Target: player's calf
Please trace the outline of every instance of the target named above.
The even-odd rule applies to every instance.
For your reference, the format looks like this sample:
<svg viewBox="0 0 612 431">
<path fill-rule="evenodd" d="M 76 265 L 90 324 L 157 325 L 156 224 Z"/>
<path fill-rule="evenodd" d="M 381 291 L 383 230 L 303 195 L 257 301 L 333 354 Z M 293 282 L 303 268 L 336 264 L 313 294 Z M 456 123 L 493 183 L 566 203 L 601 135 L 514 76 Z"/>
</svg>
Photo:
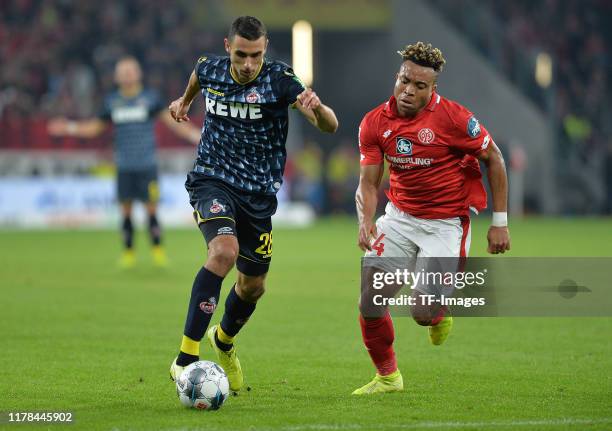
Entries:
<svg viewBox="0 0 612 431">
<path fill-rule="evenodd" d="M 359 320 L 363 341 L 379 375 L 385 376 L 391 374 L 397 370 L 397 361 L 393 346 L 395 333 L 392 320 L 388 312 L 382 318 L 365 318 L 360 315 Z"/>
<path fill-rule="evenodd" d="M 255 303 L 265 294 L 265 282 L 266 274 L 258 276 L 248 276 L 239 272 L 237 282 L 235 286 L 236 292 L 240 298 L 244 299 L 246 302 Z"/>
<path fill-rule="evenodd" d="M 238 243 L 235 233 L 234 221 L 230 217 L 206 222 L 200 221 L 199 226 L 208 244 L 208 258 L 205 265 L 197 274 L 192 288 L 181 346 L 178 357 L 171 367 L 171 375 L 182 367 L 199 360 L 199 352 L 200 342 L 207 329 L 213 314 L 218 304 L 222 282 L 235 263 L 238 256 Z"/>
<path fill-rule="evenodd" d="M 243 384 L 243 374 L 234 344 L 235 337 L 248 321 L 255 310 L 257 300 L 265 293 L 265 274 L 257 276 L 247 276 L 239 271 L 238 281 L 229 292 L 225 302 L 225 311 L 220 324 L 213 327 L 208 331 L 208 339 L 211 346 L 216 353 L 219 362 L 226 372 L 230 383 L 230 388 L 235 391 L 239 391 Z"/>
<path fill-rule="evenodd" d="M 222 331 L 219 331 L 223 337 L 216 339 L 218 347 L 226 351 L 230 349 L 233 344 L 234 338 L 248 321 L 256 308 L 256 303 L 265 290 L 262 277 L 261 282 L 252 282 L 240 287 L 238 283 L 230 290 L 225 302 L 225 311 L 219 326 Z"/>
<path fill-rule="evenodd" d="M 206 267 L 202 267 L 196 276 L 192 288 L 183 337 L 179 354 L 175 364 L 183 367 L 199 359 L 199 345 L 209 324 L 213 314 L 218 304 L 223 277 L 213 272 Z"/>
</svg>

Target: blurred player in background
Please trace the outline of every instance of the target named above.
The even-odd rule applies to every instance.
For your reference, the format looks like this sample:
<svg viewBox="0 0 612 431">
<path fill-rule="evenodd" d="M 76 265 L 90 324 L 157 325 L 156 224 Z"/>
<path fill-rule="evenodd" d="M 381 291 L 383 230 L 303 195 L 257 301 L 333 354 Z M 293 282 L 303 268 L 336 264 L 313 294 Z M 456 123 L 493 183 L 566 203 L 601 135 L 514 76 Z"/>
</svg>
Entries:
<svg viewBox="0 0 612 431">
<path fill-rule="evenodd" d="M 359 129 L 359 145 L 361 156 L 360 182 L 356 194 L 356 205 L 359 222 L 358 244 L 367 257 L 397 257 L 411 259 L 434 257 L 467 257 L 470 243 L 469 208 L 482 209 L 486 207 L 486 194 L 482 183 L 478 159 L 486 164 L 493 205 L 493 221 L 487 236 L 489 253 L 503 253 L 511 248 L 507 222 L 507 177 L 502 155 L 488 132 L 466 108 L 437 94 L 437 78 L 445 62 L 440 50 L 419 42 L 399 52 L 403 61 L 396 79 L 393 95 L 388 101 L 366 114 Z M 354 395 L 399 391 L 403 389 L 403 381 L 393 349 L 394 333 L 393 324 L 387 308 L 383 317 L 367 318 L 362 296 L 360 323 L 364 343 L 377 370 L 375 378 L 369 383 L 354 391 Z M 439 305 L 423 306 L 416 305 L 410 309 L 418 324 L 429 327 L 430 341 L 435 345 L 443 344 L 454 322 L 447 309 Z M 385 159 L 390 165 L 390 186 L 385 214 L 373 223 Z M 428 294 L 427 287 L 418 285 L 416 295 Z"/>
<path fill-rule="evenodd" d="M 264 291 L 265 280 L 272 256 L 272 230 L 271 217 L 277 209 L 276 193 L 281 188 L 286 157 L 286 143 L 288 124 L 288 107 L 295 107 L 316 127 L 324 132 L 334 133 L 339 125 L 334 112 L 323 104 L 311 89 L 307 89 L 286 64 L 265 58 L 268 41 L 266 29 L 258 19 L 246 16 L 235 19 L 224 43 L 228 56 L 209 55 L 198 60 L 183 96 L 169 105 L 172 116 L 179 122 L 188 120 L 187 114 L 194 98 L 200 90 L 205 98 L 206 116 L 194 169 L 188 176 L 186 185 L 194 211 L 194 217 L 208 246 L 208 258 L 197 274 L 192 289 L 180 352 L 170 368 L 171 379 L 177 379 L 184 367 L 199 359 L 199 346 L 219 300 L 222 282 L 236 263 L 238 278 L 225 300 L 225 312 L 219 325 L 211 326 L 206 336 L 228 376 L 231 390 L 239 391 L 243 384 L 243 375 L 234 344 L 234 338 L 249 319 Z"/>
<path fill-rule="evenodd" d="M 141 67 L 135 57 L 123 57 L 115 65 L 115 79 L 118 89 L 106 97 L 99 118 L 79 121 L 72 121 L 62 118 L 51 120 L 48 125 L 49 133 L 56 136 L 72 136 L 86 138 L 92 138 L 102 134 L 111 123 L 114 127 L 114 150 L 117 169 L 117 193 L 121 208 L 122 220 L 121 226 L 124 250 L 119 264 L 124 267 L 132 267 L 135 263 L 133 240 L 132 204 L 135 200 L 143 202 L 146 206 L 154 263 L 160 266 L 166 265 L 166 257 L 161 244 L 161 231 L 157 213 L 157 205 L 159 194 L 154 120 L 159 119 L 177 135 L 193 143 L 199 143 L 200 131 L 194 126 L 177 124 L 165 109 L 165 104 L 154 90 L 143 87 Z"/>
</svg>

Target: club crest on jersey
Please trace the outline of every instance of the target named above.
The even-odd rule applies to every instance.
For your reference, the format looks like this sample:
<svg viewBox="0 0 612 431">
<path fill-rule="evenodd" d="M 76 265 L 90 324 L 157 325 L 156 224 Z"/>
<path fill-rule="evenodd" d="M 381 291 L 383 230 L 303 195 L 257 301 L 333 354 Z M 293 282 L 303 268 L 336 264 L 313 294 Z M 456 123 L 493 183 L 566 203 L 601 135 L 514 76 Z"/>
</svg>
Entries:
<svg viewBox="0 0 612 431">
<path fill-rule="evenodd" d="M 419 130 L 418 134 L 418 138 L 421 143 L 425 144 L 429 144 L 433 142 L 435 138 L 435 134 L 434 133 L 431 129 L 427 128 L 423 128 Z"/>
<path fill-rule="evenodd" d="M 260 101 L 260 96 L 258 92 L 254 89 L 252 89 L 246 96 L 245 98 L 248 103 L 256 103 Z"/>
<path fill-rule="evenodd" d="M 199 309 L 200 307 L 201 311 L 207 314 L 212 314 L 214 311 L 217 305 L 217 300 L 213 297 L 209 297 L 208 301 L 204 301 L 199 304 Z"/>
<path fill-rule="evenodd" d="M 209 208 L 209 212 L 213 214 L 215 214 L 219 213 L 223 211 L 224 212 L 226 211 L 225 206 L 221 204 L 216 200 L 218 199 L 213 199 L 213 201 L 211 207 Z"/>
<path fill-rule="evenodd" d="M 479 123 L 477 119 L 473 116 L 468 120 L 467 128 L 467 132 L 469 136 L 473 138 L 477 137 L 480 133 L 481 131 Z"/>
<path fill-rule="evenodd" d="M 396 152 L 399 154 L 408 155 L 412 155 L 413 148 L 413 144 L 412 143 L 409 139 L 401 137 L 397 137 L 396 140 Z"/>
</svg>

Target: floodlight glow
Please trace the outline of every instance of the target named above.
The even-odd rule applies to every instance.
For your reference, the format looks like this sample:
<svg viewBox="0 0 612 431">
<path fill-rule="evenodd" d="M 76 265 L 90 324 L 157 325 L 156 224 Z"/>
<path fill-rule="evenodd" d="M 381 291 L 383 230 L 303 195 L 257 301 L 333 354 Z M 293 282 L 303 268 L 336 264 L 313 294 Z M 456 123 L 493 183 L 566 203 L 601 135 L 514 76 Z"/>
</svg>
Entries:
<svg viewBox="0 0 612 431">
<path fill-rule="evenodd" d="M 311 86 L 313 81 L 313 46 L 312 27 L 310 23 L 301 19 L 293 24 L 292 31 L 292 62 L 294 71 L 297 77 L 301 79 L 306 86 Z"/>
<path fill-rule="evenodd" d="M 535 79 L 540 87 L 545 88 L 549 87 L 552 81 L 552 60 L 550 55 L 543 52 L 538 54 L 536 58 L 535 75 Z"/>
</svg>

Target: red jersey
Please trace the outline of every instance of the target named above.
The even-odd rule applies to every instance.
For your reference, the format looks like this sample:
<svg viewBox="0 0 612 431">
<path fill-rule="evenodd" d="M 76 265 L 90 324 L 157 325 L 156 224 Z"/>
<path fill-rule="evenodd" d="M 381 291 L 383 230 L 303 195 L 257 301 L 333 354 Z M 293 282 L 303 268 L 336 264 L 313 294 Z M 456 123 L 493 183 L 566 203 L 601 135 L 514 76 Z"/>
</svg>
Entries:
<svg viewBox="0 0 612 431">
<path fill-rule="evenodd" d="M 385 193 L 397 208 L 416 217 L 429 219 L 448 218 L 469 215 L 470 207 L 478 211 L 486 208 L 486 196 L 478 161 L 475 156 L 481 151 L 486 150 L 492 140 L 486 129 L 480 125 L 471 112 L 457 103 L 444 98 L 434 92 L 430 101 L 415 117 L 400 117 L 397 111 L 395 97 L 391 97 L 389 101 L 368 112 L 362 120 L 359 130 L 359 145 L 361 156 L 361 165 L 377 165 L 387 161 L 390 169 L 390 188 Z"/>
</svg>

